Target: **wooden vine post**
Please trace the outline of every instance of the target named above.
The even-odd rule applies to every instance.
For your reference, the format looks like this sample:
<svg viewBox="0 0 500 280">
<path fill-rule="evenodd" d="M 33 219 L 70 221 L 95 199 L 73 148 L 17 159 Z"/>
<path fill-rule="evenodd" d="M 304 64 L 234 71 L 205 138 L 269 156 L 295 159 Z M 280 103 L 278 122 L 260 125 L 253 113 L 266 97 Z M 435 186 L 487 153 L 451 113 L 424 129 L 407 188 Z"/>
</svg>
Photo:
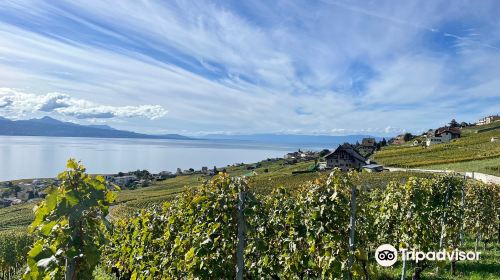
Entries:
<svg viewBox="0 0 500 280">
<path fill-rule="evenodd" d="M 467 181 L 467 177 L 465 174 L 463 178 L 464 180 L 461 190 L 461 208 L 464 209 L 465 209 L 465 186 Z M 463 246 L 464 240 L 464 212 L 462 212 L 461 215 L 461 221 L 462 221 L 460 233 L 460 246 Z"/>
<path fill-rule="evenodd" d="M 449 182 L 446 189 L 446 190 L 443 213 L 441 221 L 441 230 L 439 244 L 439 250 L 441 251 L 443 247 L 444 238 L 446 226 L 446 221 L 447 217 L 446 213 L 446 209 L 448 205 L 449 198 L 450 192 L 450 187 Z M 438 266 L 436 269 L 436 274 L 440 274 L 440 270 Z"/>
<path fill-rule="evenodd" d="M 244 272 L 244 258 L 245 236 L 245 229 L 244 210 L 245 192 L 241 187 L 238 194 L 238 239 L 236 257 L 237 261 L 236 266 L 236 280 L 243 280 Z"/>
<path fill-rule="evenodd" d="M 356 215 L 355 217 L 356 209 L 356 186 L 353 185 L 351 189 L 351 201 L 350 226 L 349 247 L 348 271 L 348 279 L 351 280 L 352 278 L 352 274 L 353 258 L 355 250 L 355 233 Z"/>
</svg>

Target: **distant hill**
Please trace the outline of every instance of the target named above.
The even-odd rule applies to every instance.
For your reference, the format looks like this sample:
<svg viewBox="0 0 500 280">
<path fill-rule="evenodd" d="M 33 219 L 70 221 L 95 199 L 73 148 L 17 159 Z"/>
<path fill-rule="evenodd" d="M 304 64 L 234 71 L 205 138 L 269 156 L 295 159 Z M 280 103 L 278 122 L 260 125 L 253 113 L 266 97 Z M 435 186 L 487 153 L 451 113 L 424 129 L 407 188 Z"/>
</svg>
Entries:
<svg viewBox="0 0 500 280">
<path fill-rule="evenodd" d="M 376 162 L 383 164 L 387 166 L 410 168 L 441 169 L 460 171 L 472 171 L 485 173 L 493 175 L 500 176 L 500 141 L 491 142 L 491 138 L 500 137 L 500 120 L 488 125 L 467 127 L 463 128 L 461 137 L 448 143 L 437 144 L 424 148 L 420 146 L 415 147 L 407 145 L 400 146 L 392 145 L 385 147 L 380 151 L 375 153 L 373 157 Z"/>
<path fill-rule="evenodd" d="M 170 139 L 187 140 L 192 138 L 176 134 L 158 135 L 150 135 L 132 132 L 128 131 L 118 130 L 106 125 L 81 125 L 73 123 L 60 121 L 49 117 L 45 117 L 38 119 L 22 120 L 14 121 L 0 117 L 0 135 L 15 136 L 42 136 L 65 137 L 83 137 L 106 138 L 131 138 L 154 139 Z"/>
</svg>

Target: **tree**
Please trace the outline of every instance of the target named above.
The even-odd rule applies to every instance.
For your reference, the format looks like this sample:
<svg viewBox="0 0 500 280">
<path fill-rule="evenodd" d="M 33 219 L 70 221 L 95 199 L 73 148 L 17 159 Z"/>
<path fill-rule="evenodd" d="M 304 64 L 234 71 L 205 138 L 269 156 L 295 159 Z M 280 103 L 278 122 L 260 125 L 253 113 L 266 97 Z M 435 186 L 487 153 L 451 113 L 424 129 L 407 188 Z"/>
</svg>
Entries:
<svg viewBox="0 0 500 280">
<path fill-rule="evenodd" d="M 449 124 L 450 127 L 459 127 L 459 123 L 454 119 L 453 118 Z"/>
<path fill-rule="evenodd" d="M 466 122 L 461 122 L 460 125 L 460 127 L 466 127 L 470 125 Z"/>
<path fill-rule="evenodd" d="M 14 190 L 14 194 L 17 198 L 19 192 L 22 190 L 20 186 L 18 185 L 14 185 L 13 190 Z"/>
<path fill-rule="evenodd" d="M 23 279 L 64 279 L 68 280 L 81 279 L 91 279 L 93 270 L 99 259 L 99 247 L 104 241 L 105 217 L 108 212 L 108 207 L 114 200 L 116 195 L 113 191 L 107 190 L 105 180 L 102 176 L 93 177 L 85 173 L 85 167 L 71 158 L 67 164 L 67 170 L 59 174 L 60 185 L 51 189 L 45 200 L 35 207 L 35 219 L 29 230 L 36 235 L 37 239 L 27 256 L 28 268 Z"/>
<path fill-rule="evenodd" d="M 411 140 L 413 137 L 414 136 L 410 133 L 405 133 L 404 136 L 404 140 L 405 142 Z"/>
<path fill-rule="evenodd" d="M 330 152 L 330 150 L 326 149 L 322 149 L 324 150 L 320 151 L 319 156 L 322 157 L 323 157 L 329 154 Z"/>
<path fill-rule="evenodd" d="M 147 170 L 136 170 L 138 171 L 134 171 L 133 174 L 134 175 L 139 179 L 144 179 L 148 180 L 152 178 L 152 177 L 151 173 Z"/>
<path fill-rule="evenodd" d="M 382 147 L 387 145 L 387 142 L 385 138 L 384 137 L 380 143 Z"/>
</svg>

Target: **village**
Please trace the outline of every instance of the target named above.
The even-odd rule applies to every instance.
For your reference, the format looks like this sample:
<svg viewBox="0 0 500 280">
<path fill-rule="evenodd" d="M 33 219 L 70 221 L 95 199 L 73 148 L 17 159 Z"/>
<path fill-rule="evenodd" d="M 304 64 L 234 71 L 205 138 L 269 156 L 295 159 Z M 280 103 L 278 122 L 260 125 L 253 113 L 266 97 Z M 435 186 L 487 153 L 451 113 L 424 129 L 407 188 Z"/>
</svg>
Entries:
<svg viewBox="0 0 500 280">
<path fill-rule="evenodd" d="M 372 160 L 371 156 L 387 145 L 404 146 L 419 146 L 424 149 L 430 146 L 451 142 L 461 137 L 463 127 L 477 126 L 479 129 L 483 126 L 500 120 L 500 116 L 493 115 L 480 119 L 477 123 L 469 124 L 464 122 L 460 123 L 453 120 L 447 126 L 431 129 L 420 135 L 413 135 L 409 133 L 401 134 L 393 138 L 389 139 L 363 138 L 361 143 L 350 144 L 346 143 L 339 145 L 334 150 L 324 149 L 320 151 L 304 151 L 300 150 L 286 154 L 281 158 L 269 158 L 264 161 L 271 162 L 282 161 L 282 165 L 292 165 L 302 162 L 313 162 L 307 170 L 295 171 L 299 173 L 314 172 L 338 168 L 344 171 L 353 170 L 368 172 L 382 172 L 388 170 L 383 166 Z M 146 170 L 139 170 L 114 174 L 102 174 L 110 187 L 116 185 L 123 189 L 133 189 L 147 187 L 158 181 L 162 181 L 171 178 L 196 174 L 200 174 L 209 178 L 220 172 L 225 172 L 225 167 L 215 167 L 211 168 L 205 166 L 197 170 L 193 168 L 185 169 L 177 168 L 176 172 L 164 171 L 154 174 Z M 47 194 L 47 188 L 51 186 L 57 186 L 59 183 L 57 179 L 35 179 L 33 180 L 23 180 L 0 182 L 0 208 L 42 200 Z M 246 164 L 242 163 L 235 163 L 227 166 L 243 167 L 249 172 L 243 175 L 249 177 L 258 175 L 254 170 L 261 167 L 261 163 Z M 498 141 L 498 137 L 492 137 L 491 142 Z M 263 172 L 269 172 L 265 168 Z"/>
</svg>

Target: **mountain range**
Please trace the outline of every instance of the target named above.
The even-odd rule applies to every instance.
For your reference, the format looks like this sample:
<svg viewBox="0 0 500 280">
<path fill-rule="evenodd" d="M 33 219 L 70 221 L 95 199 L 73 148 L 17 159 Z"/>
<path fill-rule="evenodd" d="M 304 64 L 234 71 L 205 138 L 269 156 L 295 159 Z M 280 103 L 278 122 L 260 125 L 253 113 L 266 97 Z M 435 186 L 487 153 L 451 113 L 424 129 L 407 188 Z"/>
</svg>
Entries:
<svg viewBox="0 0 500 280">
<path fill-rule="evenodd" d="M 192 138 L 177 134 L 155 135 L 145 134 L 121 130 L 116 129 L 107 125 L 82 125 L 69 122 L 64 122 L 47 116 L 39 119 L 19 120 L 11 120 L 6 118 L 0 117 L 0 135 L 15 136 L 40 136 L 63 137 L 80 137 L 103 138 L 125 138 L 148 139 L 168 139 L 187 140 L 202 139 L 200 138 Z M 351 143 L 360 142 L 364 138 L 373 136 L 365 135 L 352 135 L 340 136 L 318 135 L 269 134 L 228 135 L 221 134 L 212 134 L 203 136 L 202 140 L 230 140 L 287 145 L 294 147 L 329 147 L 346 142 Z M 379 137 L 374 137 L 379 141 Z"/>
<path fill-rule="evenodd" d="M 11 120 L 1 117 L 0 118 L 0 135 L 17 136 L 42 136 L 65 137 L 83 137 L 106 138 L 138 138 L 147 139 L 169 139 L 188 140 L 192 138 L 176 134 L 156 135 L 143 134 L 129 131 L 118 130 L 106 125 L 81 125 L 69 122 L 63 122 L 50 117 L 44 117 L 39 119 L 19 120 Z"/>
</svg>

